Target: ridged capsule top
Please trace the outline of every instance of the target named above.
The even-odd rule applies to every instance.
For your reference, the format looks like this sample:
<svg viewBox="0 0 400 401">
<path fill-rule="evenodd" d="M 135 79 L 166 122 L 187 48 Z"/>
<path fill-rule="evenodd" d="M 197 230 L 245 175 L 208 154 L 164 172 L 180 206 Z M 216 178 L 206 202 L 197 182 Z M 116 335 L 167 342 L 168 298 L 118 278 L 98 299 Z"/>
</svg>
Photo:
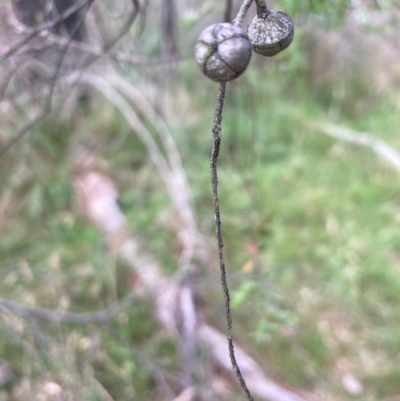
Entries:
<svg viewBox="0 0 400 401">
<path fill-rule="evenodd" d="M 271 57 L 279 53 L 290 45 L 293 39 L 294 33 L 294 25 L 292 19 L 286 14 L 282 12 L 270 10 L 267 10 L 265 17 L 255 17 L 249 25 L 247 29 L 247 33 L 251 42 L 255 52 L 264 56 Z"/>
</svg>

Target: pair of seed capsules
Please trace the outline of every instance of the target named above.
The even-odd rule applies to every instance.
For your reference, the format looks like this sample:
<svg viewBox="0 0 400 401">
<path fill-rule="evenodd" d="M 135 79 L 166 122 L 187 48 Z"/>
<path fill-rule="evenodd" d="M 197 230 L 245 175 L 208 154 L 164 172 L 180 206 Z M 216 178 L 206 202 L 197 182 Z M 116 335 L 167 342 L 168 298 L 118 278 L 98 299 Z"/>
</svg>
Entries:
<svg viewBox="0 0 400 401">
<path fill-rule="evenodd" d="M 286 14 L 282 12 L 270 10 L 265 10 L 265 14 L 261 16 L 256 16 L 247 28 L 247 33 L 239 26 L 229 23 L 218 23 L 209 26 L 202 31 L 195 47 L 195 58 L 198 65 L 202 72 L 210 79 L 217 82 L 225 82 L 230 81 L 240 76 L 246 69 L 250 61 L 253 49 L 256 53 L 269 57 L 275 56 L 291 44 L 294 34 L 294 27 L 292 19 Z"/>
</svg>

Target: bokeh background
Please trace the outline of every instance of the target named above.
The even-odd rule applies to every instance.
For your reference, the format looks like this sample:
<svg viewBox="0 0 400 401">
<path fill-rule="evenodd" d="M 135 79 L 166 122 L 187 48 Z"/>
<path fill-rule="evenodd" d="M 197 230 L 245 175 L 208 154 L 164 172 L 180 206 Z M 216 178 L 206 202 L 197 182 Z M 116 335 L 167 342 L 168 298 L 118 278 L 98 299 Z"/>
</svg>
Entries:
<svg viewBox="0 0 400 401">
<path fill-rule="evenodd" d="M 0 400 L 244 400 L 235 379 L 215 361 L 215 354 L 196 340 L 196 329 L 185 332 L 185 311 L 174 311 L 174 329 L 162 324 L 161 310 L 171 311 L 171 303 L 158 295 L 171 286 L 178 288 L 174 305 L 186 305 L 180 290 L 189 289 L 195 301 L 196 317 L 223 333 L 225 329 L 224 299 L 220 286 L 209 171 L 211 128 L 218 87 L 199 72 L 192 55 L 198 34 L 208 25 L 236 15 L 241 3 L 228 1 L 142 0 L 140 13 L 135 15 L 135 2 L 97 0 L 80 8 L 79 25 L 82 37 L 72 39 L 66 27 L 50 25 L 56 15 L 38 11 L 27 25 L 16 5 L 3 0 L 1 5 L 0 80 Z M 400 401 L 400 2 L 396 0 L 268 0 L 268 7 L 290 14 L 295 22 L 295 38 L 290 48 L 272 59 L 254 54 L 246 73 L 228 85 L 223 118 L 221 151 L 218 165 L 221 214 L 234 323 L 234 337 L 242 350 L 255 359 L 267 379 L 289 392 L 282 398 L 255 398 L 276 401 L 321 400 Z M 127 240 L 140 247 L 140 257 L 122 258 Z M 156 273 L 145 286 L 139 268 L 150 272 L 149 259 Z M 104 311 L 101 319 L 88 316 L 87 312 Z M 256 13 L 252 6 L 247 23 Z M 155 284 L 155 292 L 145 290 Z"/>
</svg>

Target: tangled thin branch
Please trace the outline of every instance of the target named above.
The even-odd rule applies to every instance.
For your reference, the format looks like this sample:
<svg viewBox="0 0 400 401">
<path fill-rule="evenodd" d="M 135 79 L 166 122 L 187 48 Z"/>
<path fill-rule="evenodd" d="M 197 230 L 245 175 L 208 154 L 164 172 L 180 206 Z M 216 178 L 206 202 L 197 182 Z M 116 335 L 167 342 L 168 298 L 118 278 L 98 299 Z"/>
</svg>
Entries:
<svg viewBox="0 0 400 401">
<path fill-rule="evenodd" d="M 249 401 L 253 401 L 253 398 L 242 375 L 235 356 L 232 331 L 233 330 L 231 309 L 230 308 L 230 300 L 229 289 L 226 276 L 226 269 L 223 249 L 224 245 L 221 230 L 221 223 L 219 202 L 218 193 L 218 186 L 217 163 L 220 148 L 221 138 L 221 131 L 222 115 L 225 96 L 226 82 L 220 83 L 217 103 L 214 115 L 214 120 L 212 128 L 213 138 L 213 144 L 211 154 L 211 177 L 212 195 L 215 219 L 215 226 L 218 249 L 221 278 L 221 282 L 224 294 L 225 302 L 225 309 L 227 325 L 227 332 L 228 346 L 232 367 L 239 381 L 241 386 Z M 234 22 L 235 25 L 241 26 L 248 10 L 253 0 L 246 0 L 243 4 Z"/>
</svg>

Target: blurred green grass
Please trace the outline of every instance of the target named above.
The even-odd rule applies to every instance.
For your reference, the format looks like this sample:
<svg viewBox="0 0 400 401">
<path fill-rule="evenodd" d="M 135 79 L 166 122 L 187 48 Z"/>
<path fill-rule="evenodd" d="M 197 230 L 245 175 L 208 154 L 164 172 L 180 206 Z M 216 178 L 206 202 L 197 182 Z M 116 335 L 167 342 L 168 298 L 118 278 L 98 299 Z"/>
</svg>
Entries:
<svg viewBox="0 0 400 401">
<path fill-rule="evenodd" d="M 257 60 L 243 77 L 229 86 L 223 118 L 223 138 L 219 164 L 220 201 L 237 336 L 267 368 L 270 375 L 295 387 L 329 395 L 330 399 L 381 400 L 400 395 L 400 184 L 397 173 L 370 150 L 329 138 L 311 124 L 316 121 L 327 121 L 373 134 L 400 149 L 398 107 L 383 96 L 362 114 L 351 112 L 348 105 L 332 98 L 332 88 L 310 89 L 308 77 L 290 69 L 289 60 L 271 64 Z M 72 194 L 70 149 L 83 141 L 95 143 L 97 152 L 107 160 L 111 177 L 119 186 L 122 207 L 131 225 L 146 241 L 146 249 L 158 259 L 170 274 L 174 273 L 175 263 L 173 231 L 160 216 L 169 208 L 169 198 L 141 143 L 115 109 L 99 98 L 95 100 L 89 111 L 77 112 L 70 121 L 60 121 L 55 113 L 0 160 L 2 195 L 11 190 L 13 201 L 1 223 L 0 264 L 0 292 L 4 297 L 28 304 L 51 308 L 64 308 L 79 312 L 102 309 L 130 290 L 126 284 L 129 273 L 115 261 L 109 259 L 100 235 L 74 211 Z M 0 355 L 19 376 L 34 378 L 48 375 L 66 385 L 65 366 L 84 378 L 94 376 L 115 399 L 156 399 L 161 396 L 152 389 L 154 368 L 143 363 L 143 355 L 129 349 L 129 341 L 141 348 L 145 357 L 166 369 L 176 369 L 178 356 L 174 345 L 159 329 L 151 314 L 151 305 L 137 304 L 114 321 L 123 343 L 106 330 L 102 331 L 98 354 L 89 357 L 87 349 L 80 347 L 82 338 L 93 342 L 94 327 L 44 325 L 38 330 L 55 339 L 57 346 L 70 354 L 70 361 L 58 360 L 54 343 L 37 340 L 26 322 L 7 313 L 0 319 Z M 210 130 L 218 85 L 203 81 L 190 60 L 182 64 L 178 85 L 172 80 L 168 100 L 170 106 L 169 123 L 178 146 L 193 194 L 197 218 L 205 235 L 213 242 L 213 217 L 209 179 Z M 203 296 L 208 300 L 207 315 L 222 328 L 223 300 L 216 278 L 217 271 L 202 271 L 204 283 L 198 284 Z M 344 391 L 341 381 L 342 365 L 363 384 L 363 393 L 350 395 Z M 364 88 L 349 79 L 351 99 L 365 97 Z M 102 399 L 94 385 L 86 399 Z M 329 117 L 333 102 L 337 102 L 334 117 Z"/>
</svg>

